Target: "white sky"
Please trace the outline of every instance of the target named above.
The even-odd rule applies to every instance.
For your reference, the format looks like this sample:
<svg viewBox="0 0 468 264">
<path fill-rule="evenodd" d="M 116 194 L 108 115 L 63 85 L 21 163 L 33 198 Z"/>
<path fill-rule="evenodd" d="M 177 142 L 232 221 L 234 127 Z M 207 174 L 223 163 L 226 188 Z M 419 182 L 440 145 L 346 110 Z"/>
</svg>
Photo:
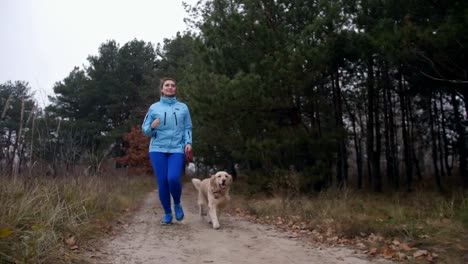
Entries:
<svg viewBox="0 0 468 264">
<path fill-rule="evenodd" d="M 92 55 L 97 55 L 99 46 L 108 40 L 113 39 L 121 46 L 134 38 L 155 44 L 162 43 L 163 39 L 174 37 L 178 31 L 182 32 L 186 30 L 186 26 L 183 20 L 187 15 L 182 5 L 183 0 L 0 0 L 0 84 L 4 83 L 9 80 L 14 81 L 19 80 L 29 82 L 29 86 L 36 94 L 36 98 L 40 106 L 47 104 L 47 95 L 53 95 L 53 86 L 55 82 L 63 80 L 70 73 L 74 66 L 87 65 L 87 56 Z M 197 0 L 184 0 L 187 4 L 194 5 Z"/>
</svg>

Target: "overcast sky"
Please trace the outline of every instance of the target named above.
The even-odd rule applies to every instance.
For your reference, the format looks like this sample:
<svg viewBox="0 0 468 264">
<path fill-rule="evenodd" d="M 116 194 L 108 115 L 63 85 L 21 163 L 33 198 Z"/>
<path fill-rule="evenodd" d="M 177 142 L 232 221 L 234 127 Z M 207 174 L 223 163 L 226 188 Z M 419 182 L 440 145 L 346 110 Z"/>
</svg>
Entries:
<svg viewBox="0 0 468 264">
<path fill-rule="evenodd" d="M 87 55 L 97 55 L 100 44 L 112 39 L 116 40 L 121 46 L 134 38 L 155 44 L 162 43 L 163 39 L 174 37 L 178 31 L 182 32 L 187 28 L 183 20 L 187 15 L 181 3 L 195 4 L 197 0 L 44 0 L 0 0 L 0 84 L 4 83 L 9 80 L 14 81 L 18 80 L 27 81 L 35 94 L 40 107 L 47 103 L 47 95 L 53 95 L 53 86 L 55 82 L 63 80 L 75 66 L 87 65 Z"/>
</svg>

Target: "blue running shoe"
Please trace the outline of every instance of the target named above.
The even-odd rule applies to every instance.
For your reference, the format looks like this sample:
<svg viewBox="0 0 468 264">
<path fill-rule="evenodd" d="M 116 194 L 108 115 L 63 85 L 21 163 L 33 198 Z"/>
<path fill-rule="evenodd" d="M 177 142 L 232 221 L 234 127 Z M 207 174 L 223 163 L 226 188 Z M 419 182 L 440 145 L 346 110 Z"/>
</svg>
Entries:
<svg viewBox="0 0 468 264">
<path fill-rule="evenodd" d="M 175 217 L 177 221 L 181 221 L 184 217 L 184 214 L 181 204 L 176 204 L 174 205 Z"/>
<path fill-rule="evenodd" d="M 172 223 L 172 215 L 171 213 L 169 214 L 165 214 L 162 220 L 161 219 L 161 224 L 166 225 L 168 225 Z"/>
</svg>

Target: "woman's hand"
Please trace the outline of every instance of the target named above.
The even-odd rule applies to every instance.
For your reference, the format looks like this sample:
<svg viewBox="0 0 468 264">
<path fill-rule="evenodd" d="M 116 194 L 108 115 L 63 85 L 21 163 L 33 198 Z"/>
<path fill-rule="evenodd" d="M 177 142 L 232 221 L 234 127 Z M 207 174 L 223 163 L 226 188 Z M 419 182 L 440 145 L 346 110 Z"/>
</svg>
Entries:
<svg viewBox="0 0 468 264">
<path fill-rule="evenodd" d="M 160 118 L 155 119 L 152 123 L 151 126 L 152 130 L 153 129 L 157 128 L 160 124 Z"/>
<path fill-rule="evenodd" d="M 192 149 L 191 145 L 189 144 L 188 143 L 185 147 L 185 153 L 190 152 Z"/>
<path fill-rule="evenodd" d="M 187 144 L 185 147 L 185 156 L 187 161 L 189 162 L 193 162 L 193 154 L 191 150 L 192 150 L 192 148 L 190 144 Z"/>
</svg>

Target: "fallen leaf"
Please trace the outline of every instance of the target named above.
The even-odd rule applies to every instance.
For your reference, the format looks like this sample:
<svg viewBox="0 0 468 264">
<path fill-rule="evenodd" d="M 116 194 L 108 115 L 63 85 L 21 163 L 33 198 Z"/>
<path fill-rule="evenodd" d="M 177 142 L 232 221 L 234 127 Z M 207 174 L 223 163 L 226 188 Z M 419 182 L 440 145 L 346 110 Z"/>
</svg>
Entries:
<svg viewBox="0 0 468 264">
<path fill-rule="evenodd" d="M 363 244 L 363 243 L 360 243 L 356 244 L 357 247 L 362 250 L 362 249 L 366 249 L 367 248 L 366 245 Z"/>
<path fill-rule="evenodd" d="M 399 246 L 400 249 L 405 251 L 409 251 L 413 249 L 409 246 L 409 245 L 405 243 L 401 243 Z"/>
<path fill-rule="evenodd" d="M 71 250 L 77 250 L 80 248 L 76 245 L 69 247 Z"/>
<path fill-rule="evenodd" d="M 390 248 L 395 251 L 399 251 L 399 247 L 394 245 L 389 245 L 389 249 Z"/>
<path fill-rule="evenodd" d="M 384 240 L 384 238 L 382 236 L 373 234 L 374 233 L 371 233 L 368 238 L 368 241 L 373 242 L 377 242 L 375 241 L 380 242 Z"/>
<path fill-rule="evenodd" d="M 394 256 L 396 252 L 390 248 L 389 247 L 385 247 L 383 250 L 382 255 L 385 259 L 392 259 Z"/>
<path fill-rule="evenodd" d="M 345 238 L 341 238 L 343 239 L 339 239 L 338 243 L 343 244 L 351 243 L 349 242 L 351 241 Z"/>
<path fill-rule="evenodd" d="M 369 250 L 369 254 L 371 255 L 375 255 L 377 253 L 378 249 L 376 248 L 372 248 Z"/>
<path fill-rule="evenodd" d="M 403 252 L 399 252 L 397 253 L 396 254 L 396 255 L 398 259 L 399 260 L 401 261 L 406 259 L 407 258 L 406 254 L 402 253 Z"/>
<path fill-rule="evenodd" d="M 68 238 L 65 239 L 66 246 L 67 245 L 70 249 L 73 245 L 74 247 L 76 243 L 75 237 L 73 235 L 69 235 Z"/>
<path fill-rule="evenodd" d="M 425 256 L 429 253 L 428 252 L 427 250 L 417 250 L 417 251 L 413 253 L 413 257 L 416 258 L 420 257 Z"/>
</svg>

